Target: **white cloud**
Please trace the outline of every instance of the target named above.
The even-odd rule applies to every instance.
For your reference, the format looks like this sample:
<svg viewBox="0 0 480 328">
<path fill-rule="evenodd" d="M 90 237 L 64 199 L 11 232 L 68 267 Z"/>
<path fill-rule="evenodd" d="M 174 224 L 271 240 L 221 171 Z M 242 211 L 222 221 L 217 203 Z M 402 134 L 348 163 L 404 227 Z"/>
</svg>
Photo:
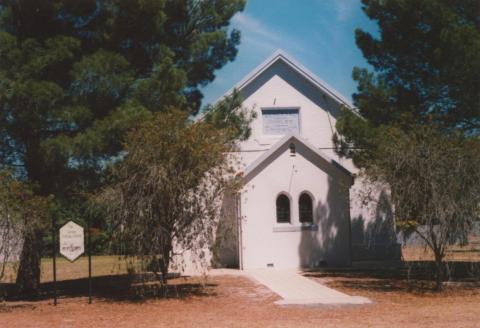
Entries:
<svg viewBox="0 0 480 328">
<path fill-rule="evenodd" d="M 243 13 L 239 13 L 232 18 L 232 22 L 242 31 L 247 34 L 252 34 L 254 33 L 263 38 L 273 41 L 277 41 L 281 40 L 280 36 L 276 32 L 272 31 L 260 21 L 254 18 Z"/>
<path fill-rule="evenodd" d="M 356 1 L 358 0 L 334 0 L 333 2 L 335 11 L 337 16 L 337 20 L 341 22 L 347 21 L 347 20 L 351 18 L 356 8 Z"/>
<path fill-rule="evenodd" d="M 242 43 L 260 48 L 267 52 L 272 52 L 278 49 L 294 49 L 298 52 L 307 52 L 307 48 L 300 44 L 296 38 L 292 38 L 286 35 L 272 29 L 261 21 L 249 15 L 242 13 L 237 13 L 232 19 L 232 24 L 242 32 Z"/>
</svg>

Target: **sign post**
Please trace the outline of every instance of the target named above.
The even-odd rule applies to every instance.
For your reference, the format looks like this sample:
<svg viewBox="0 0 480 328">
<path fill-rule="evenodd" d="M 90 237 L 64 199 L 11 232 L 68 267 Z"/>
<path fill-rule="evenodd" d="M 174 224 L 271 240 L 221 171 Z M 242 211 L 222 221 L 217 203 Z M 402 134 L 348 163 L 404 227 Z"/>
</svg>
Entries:
<svg viewBox="0 0 480 328">
<path fill-rule="evenodd" d="M 84 228 L 78 224 L 72 221 L 67 221 L 59 230 L 59 246 L 60 254 L 62 255 L 71 262 L 73 262 L 81 256 L 85 251 L 85 241 Z M 56 273 L 56 249 L 57 241 L 56 234 L 57 236 L 56 220 L 55 213 L 52 216 L 52 229 L 53 251 L 53 269 L 54 291 L 54 305 L 57 305 L 57 296 Z M 92 300 L 91 267 L 91 258 L 90 235 L 90 220 L 88 220 L 87 229 L 87 236 L 88 260 L 89 282 L 89 303 L 90 305 Z"/>
<path fill-rule="evenodd" d="M 90 221 L 90 217 L 88 217 L 87 232 L 87 238 L 88 260 L 88 268 L 89 276 L 88 280 L 89 288 L 89 304 L 93 303 L 92 302 L 92 285 L 91 276 L 92 272 L 91 257 L 91 232 Z"/>
<path fill-rule="evenodd" d="M 54 304 L 56 307 L 57 303 L 57 295 L 56 276 L 56 251 L 57 253 L 56 244 L 56 235 L 57 231 L 56 226 L 56 216 L 54 212 L 52 215 L 52 249 L 53 269 L 53 276 L 54 296 Z"/>
</svg>

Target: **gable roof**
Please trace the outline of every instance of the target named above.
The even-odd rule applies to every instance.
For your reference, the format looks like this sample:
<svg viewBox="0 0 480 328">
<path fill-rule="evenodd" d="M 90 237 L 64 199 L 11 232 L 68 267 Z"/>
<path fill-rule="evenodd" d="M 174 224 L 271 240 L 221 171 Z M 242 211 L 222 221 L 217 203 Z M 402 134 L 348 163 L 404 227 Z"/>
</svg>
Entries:
<svg viewBox="0 0 480 328">
<path fill-rule="evenodd" d="M 291 142 L 296 141 L 304 145 L 308 149 L 321 158 L 326 162 L 336 168 L 337 170 L 350 178 L 353 178 L 352 172 L 347 169 L 339 163 L 334 160 L 317 148 L 294 132 L 286 135 L 276 143 L 267 151 L 266 151 L 259 157 L 249 165 L 246 168 L 244 172 L 244 179 L 248 179 L 252 175 L 256 168 L 260 166 L 264 162 L 274 155 L 276 151 L 286 144 Z"/>
<path fill-rule="evenodd" d="M 352 103 L 339 92 L 325 82 L 294 59 L 283 51 L 279 49 L 261 64 L 254 69 L 224 95 L 220 99 L 232 93 L 234 89 L 241 90 L 256 79 L 261 74 L 273 65 L 279 61 L 283 62 L 291 69 L 299 74 L 322 92 L 330 96 L 334 100 L 341 105 L 344 105 L 348 108 L 355 111 L 355 108 Z"/>
</svg>

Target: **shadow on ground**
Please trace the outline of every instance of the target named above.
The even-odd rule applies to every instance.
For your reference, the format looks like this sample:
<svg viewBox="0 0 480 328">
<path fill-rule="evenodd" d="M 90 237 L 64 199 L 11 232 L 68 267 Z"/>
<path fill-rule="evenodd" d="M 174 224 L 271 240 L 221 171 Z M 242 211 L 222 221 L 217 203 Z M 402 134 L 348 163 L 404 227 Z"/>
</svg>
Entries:
<svg viewBox="0 0 480 328">
<path fill-rule="evenodd" d="M 112 275 L 92 277 L 92 297 L 115 301 L 140 301 L 152 298 L 187 298 L 193 296 L 210 296 L 215 295 L 215 291 L 216 284 L 202 282 L 200 279 L 186 279 L 189 277 L 184 277 L 172 276 L 167 285 L 162 286 L 153 274 L 137 275 L 135 276 L 126 274 L 124 275 Z M 54 295 L 54 282 L 41 283 L 39 294 L 31 294 L 27 295 L 18 293 L 15 284 L 11 283 L 4 283 L 0 284 L 0 291 L 3 291 L 6 301 L 36 301 L 49 299 L 53 299 Z M 88 278 L 57 281 L 57 298 L 88 297 L 89 293 L 89 283 Z"/>
<path fill-rule="evenodd" d="M 394 262 L 359 262 L 348 268 L 325 268 L 318 270 L 305 272 L 304 276 L 312 278 L 321 278 L 325 280 L 332 278 L 331 287 L 345 287 L 352 290 L 364 290 L 388 292 L 407 291 L 417 293 L 429 292 L 435 290 L 434 274 L 435 276 L 434 262 L 424 261 L 406 262 L 396 261 Z M 445 281 L 445 285 L 459 286 L 463 289 L 480 289 L 480 262 L 449 262 L 446 268 L 448 275 L 448 281 Z"/>
</svg>

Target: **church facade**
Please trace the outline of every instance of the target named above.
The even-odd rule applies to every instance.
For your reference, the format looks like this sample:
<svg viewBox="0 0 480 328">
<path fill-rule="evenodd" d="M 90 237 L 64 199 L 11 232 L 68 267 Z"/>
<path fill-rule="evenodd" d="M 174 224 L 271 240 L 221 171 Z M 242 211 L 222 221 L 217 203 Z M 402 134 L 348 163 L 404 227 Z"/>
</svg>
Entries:
<svg viewBox="0 0 480 328">
<path fill-rule="evenodd" d="M 244 179 L 244 186 L 238 195 L 226 201 L 228 216 L 234 223 L 234 236 L 228 238 L 231 245 L 230 251 L 221 251 L 214 257 L 222 265 L 239 267 L 243 269 L 273 267 L 278 268 L 313 268 L 323 266 L 349 266 L 353 260 L 392 257 L 397 250 L 391 208 L 379 207 L 379 201 L 366 204 L 361 196 L 364 185 L 354 177 L 358 171 L 350 160 L 339 158 L 334 151 L 332 138 L 335 131 L 336 120 L 342 108 L 353 109 L 352 103 L 284 52 L 277 51 L 235 86 L 244 99 L 243 106 L 256 112 L 250 138 L 239 145 L 238 157 L 241 164 L 239 170 Z M 387 198 L 382 190 L 377 196 Z M 223 232 L 220 221 L 219 233 Z"/>
</svg>

